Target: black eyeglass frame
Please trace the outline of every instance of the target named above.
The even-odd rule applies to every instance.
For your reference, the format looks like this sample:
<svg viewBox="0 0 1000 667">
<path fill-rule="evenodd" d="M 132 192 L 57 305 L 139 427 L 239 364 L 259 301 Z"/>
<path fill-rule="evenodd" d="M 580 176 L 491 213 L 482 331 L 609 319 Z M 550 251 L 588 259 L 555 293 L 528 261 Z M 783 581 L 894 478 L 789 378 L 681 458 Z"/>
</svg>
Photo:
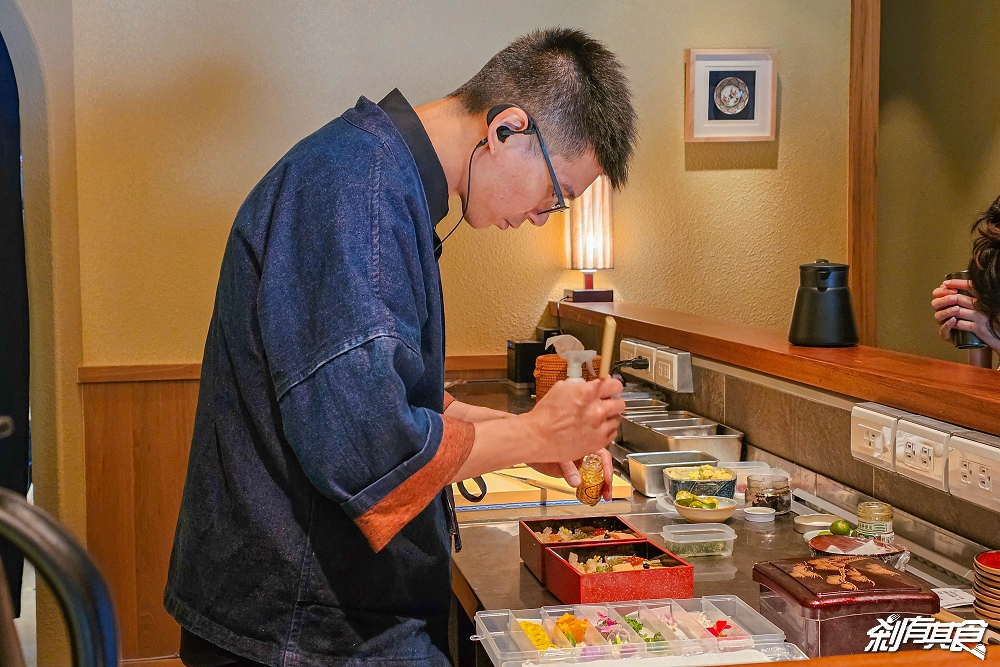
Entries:
<svg viewBox="0 0 1000 667">
<path fill-rule="evenodd" d="M 543 138 L 537 125 L 530 115 L 528 117 L 529 123 L 528 127 L 523 130 L 511 130 L 507 128 L 503 128 L 506 135 L 517 134 L 527 135 L 532 134 L 536 136 L 549 174 L 556 200 L 556 204 L 549 208 L 538 212 L 537 215 L 545 215 L 558 212 L 566 211 L 570 208 L 564 198 L 556 176 Z M 492 117 L 495 115 L 492 110 L 487 122 L 492 122 Z M 508 107 L 513 105 L 504 105 L 501 107 L 496 107 L 495 110 Z"/>
<path fill-rule="evenodd" d="M 569 209 L 569 205 L 565 201 L 552 166 L 547 150 L 546 146 L 541 134 L 536 125 L 533 126 L 533 132 L 538 140 L 541 151 L 549 173 L 556 199 L 556 204 L 549 208 L 538 212 L 538 215 L 542 215 L 565 211 Z"/>
</svg>

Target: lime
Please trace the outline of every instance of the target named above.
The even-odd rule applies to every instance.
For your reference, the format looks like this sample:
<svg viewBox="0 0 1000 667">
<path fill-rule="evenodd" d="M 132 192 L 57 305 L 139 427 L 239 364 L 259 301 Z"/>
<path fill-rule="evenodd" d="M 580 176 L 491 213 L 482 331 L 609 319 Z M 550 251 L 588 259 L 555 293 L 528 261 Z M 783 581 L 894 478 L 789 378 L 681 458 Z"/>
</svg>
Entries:
<svg viewBox="0 0 1000 667">
<path fill-rule="evenodd" d="M 835 535 L 848 536 L 852 530 L 850 526 L 845 520 L 837 520 L 832 523 L 830 527 L 830 532 Z"/>
</svg>

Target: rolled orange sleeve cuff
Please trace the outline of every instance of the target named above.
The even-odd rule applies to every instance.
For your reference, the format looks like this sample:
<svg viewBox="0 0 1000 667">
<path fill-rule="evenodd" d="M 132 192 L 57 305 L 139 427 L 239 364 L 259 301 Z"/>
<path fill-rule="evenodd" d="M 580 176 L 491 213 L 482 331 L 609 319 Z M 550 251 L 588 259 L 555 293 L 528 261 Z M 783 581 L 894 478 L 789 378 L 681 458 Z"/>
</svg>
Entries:
<svg viewBox="0 0 1000 667">
<path fill-rule="evenodd" d="M 355 523 L 359 526 L 373 550 L 378 551 L 384 548 L 395 535 L 427 506 L 449 484 L 470 454 L 475 438 L 475 427 L 472 423 L 442 415 L 443 425 L 443 436 L 435 454 L 430 461 L 376 504 L 355 519 Z M 450 396 L 445 393 L 447 407 Z"/>
</svg>

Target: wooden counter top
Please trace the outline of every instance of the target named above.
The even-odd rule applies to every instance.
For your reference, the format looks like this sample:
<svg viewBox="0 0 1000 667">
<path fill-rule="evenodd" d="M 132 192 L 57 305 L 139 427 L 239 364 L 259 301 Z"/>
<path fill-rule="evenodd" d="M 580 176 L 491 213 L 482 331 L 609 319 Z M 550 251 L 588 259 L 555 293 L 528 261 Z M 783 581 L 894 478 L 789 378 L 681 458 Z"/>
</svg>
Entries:
<svg viewBox="0 0 1000 667">
<path fill-rule="evenodd" d="M 618 334 L 676 347 L 700 356 L 867 401 L 873 401 L 969 428 L 1000 435 L 1000 372 L 986 369 L 865 346 L 849 348 L 813 348 L 793 346 L 787 342 L 787 332 L 746 325 L 632 303 L 579 303 L 563 302 L 558 305 L 561 318 L 601 327 L 606 314 L 616 317 Z M 556 316 L 556 302 L 549 302 L 549 313 Z"/>
</svg>

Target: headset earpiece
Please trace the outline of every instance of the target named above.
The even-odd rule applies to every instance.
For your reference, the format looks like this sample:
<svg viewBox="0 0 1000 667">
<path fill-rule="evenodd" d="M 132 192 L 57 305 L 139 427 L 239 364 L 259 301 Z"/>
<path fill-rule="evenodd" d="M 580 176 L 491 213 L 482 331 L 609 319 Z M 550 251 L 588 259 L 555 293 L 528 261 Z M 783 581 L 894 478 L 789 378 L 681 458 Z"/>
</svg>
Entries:
<svg viewBox="0 0 1000 667">
<path fill-rule="evenodd" d="M 511 136 L 515 134 L 530 134 L 534 132 L 534 120 L 528 115 L 527 127 L 523 130 L 514 130 L 504 125 L 499 126 L 496 132 L 498 140 L 503 143 Z M 498 115 L 509 108 L 518 108 L 516 105 L 507 103 L 495 106 L 489 110 L 486 120 L 488 127 Z"/>
</svg>

